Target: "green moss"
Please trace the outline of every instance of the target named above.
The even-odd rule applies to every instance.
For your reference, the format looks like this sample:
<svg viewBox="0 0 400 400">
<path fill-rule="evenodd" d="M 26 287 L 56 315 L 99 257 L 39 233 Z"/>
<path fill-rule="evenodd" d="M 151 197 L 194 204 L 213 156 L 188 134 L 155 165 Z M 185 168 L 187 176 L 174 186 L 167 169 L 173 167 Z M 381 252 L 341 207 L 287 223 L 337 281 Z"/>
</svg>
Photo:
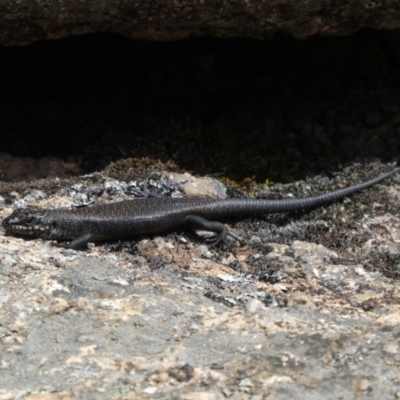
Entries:
<svg viewBox="0 0 400 400">
<path fill-rule="evenodd" d="M 87 159 L 92 160 L 105 160 L 117 157 L 119 152 L 120 156 L 121 154 L 119 147 L 123 141 L 123 137 L 121 133 L 114 131 L 109 131 L 104 134 L 99 136 L 98 139 L 89 145 L 86 146 L 84 150 L 84 155 Z"/>
<path fill-rule="evenodd" d="M 91 144 L 85 148 L 84 153 L 88 170 L 97 170 L 103 168 L 113 162 L 127 158 L 150 159 L 156 164 L 164 164 L 166 168 L 173 164 L 175 169 L 188 171 L 196 175 L 203 175 L 210 174 L 221 178 L 225 178 L 239 187 L 249 189 L 254 183 L 261 184 L 263 188 L 270 186 L 273 181 L 288 182 L 301 177 L 307 169 L 307 163 L 288 154 L 282 149 L 268 147 L 268 139 L 254 130 L 248 134 L 233 135 L 225 121 L 219 121 L 206 125 L 198 119 L 185 115 L 181 119 L 165 120 L 161 118 L 149 118 L 145 124 L 133 133 L 127 134 L 120 132 L 110 131 L 101 136 Z"/>
</svg>

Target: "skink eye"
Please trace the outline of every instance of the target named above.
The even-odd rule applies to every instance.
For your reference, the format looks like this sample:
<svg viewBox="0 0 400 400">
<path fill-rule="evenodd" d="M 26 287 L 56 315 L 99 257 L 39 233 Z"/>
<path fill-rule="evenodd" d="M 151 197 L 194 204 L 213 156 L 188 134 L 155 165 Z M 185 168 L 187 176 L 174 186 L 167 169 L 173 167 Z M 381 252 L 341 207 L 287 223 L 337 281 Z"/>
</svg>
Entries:
<svg viewBox="0 0 400 400">
<path fill-rule="evenodd" d="M 35 218 L 33 217 L 30 217 L 26 218 L 25 222 L 28 224 L 32 224 L 34 222 Z"/>
</svg>

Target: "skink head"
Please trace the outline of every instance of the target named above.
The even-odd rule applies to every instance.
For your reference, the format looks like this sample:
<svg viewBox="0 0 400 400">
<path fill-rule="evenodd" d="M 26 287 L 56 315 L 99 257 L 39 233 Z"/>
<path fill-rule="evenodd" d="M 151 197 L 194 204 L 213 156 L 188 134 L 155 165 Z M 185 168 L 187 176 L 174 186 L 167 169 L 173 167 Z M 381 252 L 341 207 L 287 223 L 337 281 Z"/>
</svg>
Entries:
<svg viewBox="0 0 400 400">
<path fill-rule="evenodd" d="M 7 233 L 36 236 L 36 237 L 49 235 L 54 225 L 51 219 L 47 216 L 44 210 L 32 208 L 20 208 L 15 210 L 12 214 L 3 220 L 2 225 L 6 232 Z"/>
</svg>

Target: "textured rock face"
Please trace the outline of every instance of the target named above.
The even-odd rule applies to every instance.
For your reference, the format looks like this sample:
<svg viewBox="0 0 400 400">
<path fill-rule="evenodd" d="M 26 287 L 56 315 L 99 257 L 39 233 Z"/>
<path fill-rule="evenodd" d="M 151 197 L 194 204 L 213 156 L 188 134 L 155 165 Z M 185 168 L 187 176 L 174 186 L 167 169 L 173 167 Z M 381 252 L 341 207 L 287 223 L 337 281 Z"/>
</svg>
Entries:
<svg viewBox="0 0 400 400">
<path fill-rule="evenodd" d="M 103 31 L 120 33 L 132 38 L 142 38 L 156 40 L 168 40 L 209 35 L 220 37 L 237 37 L 268 38 L 279 32 L 284 32 L 299 38 L 307 37 L 314 34 L 331 35 L 349 34 L 363 28 L 392 29 L 400 27 L 400 6 L 397 0 L 389 0 L 378 2 L 367 0 L 324 2 L 317 0 L 302 2 L 283 0 L 272 0 L 268 1 L 248 0 L 233 1 L 181 0 L 170 2 L 159 0 L 111 0 L 107 1 L 93 0 L 84 1 L 74 0 L 51 1 L 47 0 L 4 0 L 0 6 L 0 23 L 2 27 L 0 35 L 0 43 L 4 45 L 23 45 L 42 39 L 55 39 L 71 35 Z"/>
<path fill-rule="evenodd" d="M 315 212 L 273 227 L 267 220 L 236 221 L 230 228 L 247 239 L 247 244 L 236 248 L 236 256 L 226 249 L 207 246 L 203 232 L 197 239 L 191 234 L 177 232 L 158 236 L 141 237 L 119 243 L 98 244 L 83 252 L 50 246 L 50 241 L 30 240 L 4 235 L 0 226 L 0 399 L 56 400 L 163 399 L 270 399 L 289 400 L 318 399 L 400 399 L 399 361 L 400 313 L 399 258 L 400 218 L 397 211 L 400 194 L 400 176 L 396 175 L 374 188 Z M 16 207 L 31 205 L 46 208 L 81 203 L 83 199 L 103 201 L 126 196 L 127 184 L 97 173 L 76 179 L 74 184 L 58 181 L 60 191 L 54 196 L 46 194 L 56 183 L 43 186 L 43 180 L 33 180 L 33 185 L 44 190 L 19 190 L 6 195 L 12 202 L 0 197 L 0 221 Z M 201 192 L 210 192 L 209 179 L 197 179 L 187 174 L 183 177 Z M 324 179 L 316 177 L 311 181 L 296 183 L 304 189 L 323 184 Z M 332 246 L 338 236 L 346 238 L 341 248 Z M 280 191 L 283 198 L 293 191 L 293 185 Z M 388 168 L 382 165 L 365 165 L 358 169 Z M 169 173 L 161 175 L 175 181 L 183 178 Z M 349 168 L 340 182 L 351 177 Z M 159 182 L 153 187 L 166 188 Z"/>
</svg>

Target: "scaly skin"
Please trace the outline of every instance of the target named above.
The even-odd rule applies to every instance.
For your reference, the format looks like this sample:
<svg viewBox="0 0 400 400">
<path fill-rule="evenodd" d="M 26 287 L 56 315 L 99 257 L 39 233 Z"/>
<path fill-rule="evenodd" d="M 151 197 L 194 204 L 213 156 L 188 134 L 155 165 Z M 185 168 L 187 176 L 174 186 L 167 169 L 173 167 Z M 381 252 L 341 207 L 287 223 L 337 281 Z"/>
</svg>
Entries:
<svg viewBox="0 0 400 400">
<path fill-rule="evenodd" d="M 215 243 L 222 242 L 226 243 L 227 236 L 231 236 L 237 240 L 242 241 L 237 235 L 229 231 L 223 223 L 207 220 L 212 219 L 236 216 L 240 217 L 311 209 L 325 205 L 372 186 L 390 177 L 399 170 L 396 169 L 381 176 L 363 183 L 318 196 L 299 199 L 265 200 L 249 199 L 206 199 L 150 197 L 142 199 L 130 200 L 75 209 L 62 208 L 58 209 L 22 208 L 16 210 L 8 217 L 3 220 L 2 225 L 7 233 L 26 235 L 48 239 L 73 240 L 62 246 L 74 249 L 85 247 L 89 241 L 119 239 L 137 235 L 158 233 L 175 229 L 182 226 L 209 231 L 217 233 Z"/>
</svg>

